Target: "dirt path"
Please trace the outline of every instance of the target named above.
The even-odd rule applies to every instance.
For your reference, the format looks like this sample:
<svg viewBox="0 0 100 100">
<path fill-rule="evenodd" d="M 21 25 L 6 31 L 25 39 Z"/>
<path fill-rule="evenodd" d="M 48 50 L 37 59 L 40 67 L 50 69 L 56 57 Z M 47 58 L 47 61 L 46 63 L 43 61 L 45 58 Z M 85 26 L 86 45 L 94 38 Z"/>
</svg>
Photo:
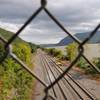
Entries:
<svg viewBox="0 0 100 100">
<path fill-rule="evenodd" d="M 43 96 L 44 98 L 44 92 L 43 94 L 44 87 L 41 83 L 36 80 L 35 81 L 35 89 L 33 93 L 33 94 L 32 98 L 33 96 L 32 100 L 42 100 Z M 35 57 L 34 63 L 35 61 L 34 66 L 34 73 L 42 80 L 44 80 L 44 74 L 42 69 L 40 65 L 41 65 L 39 59 L 37 55 Z"/>
</svg>

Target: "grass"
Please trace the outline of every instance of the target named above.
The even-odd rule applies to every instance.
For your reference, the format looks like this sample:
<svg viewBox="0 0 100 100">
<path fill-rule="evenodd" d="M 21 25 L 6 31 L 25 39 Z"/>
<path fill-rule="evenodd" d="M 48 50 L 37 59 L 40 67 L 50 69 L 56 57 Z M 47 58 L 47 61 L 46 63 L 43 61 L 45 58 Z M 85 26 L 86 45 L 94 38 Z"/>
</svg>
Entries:
<svg viewBox="0 0 100 100">
<path fill-rule="evenodd" d="M 6 39 L 9 40 L 14 34 L 14 33 L 1 28 L 0 29 L 0 35 Z M 14 43 L 27 43 L 25 41 L 18 37 L 14 40 L 13 44 Z"/>
<path fill-rule="evenodd" d="M 12 97 L 12 100 L 29 100 L 30 97 L 29 97 L 31 89 L 32 85 L 33 87 L 34 80 L 32 76 L 26 71 L 17 63 L 11 58 L 8 56 L 5 60 L 5 61 L 0 64 L 0 100 L 6 100 L 9 96 Z M 37 48 L 36 49 L 35 45 L 31 48 L 30 44 L 22 40 L 21 38 L 17 37 L 16 40 L 14 40 L 12 44 L 13 44 L 13 53 L 26 64 L 29 66 L 31 66 L 32 65 L 32 67 L 29 68 L 33 68 L 33 64 L 30 63 L 32 63 L 31 60 L 33 56 L 33 54 L 31 54 L 35 52 Z M 8 40 L 15 34 L 9 31 L 3 30 L 5 29 L 0 28 L 0 35 L 6 39 Z M 0 40 L 0 58 L 5 55 L 4 46 Z M 16 93 L 17 95 L 12 96 L 11 93 L 12 93 L 11 89 L 12 91 L 13 89 L 13 93 L 16 89 Z M 32 52 L 31 52 L 33 47 L 34 48 L 35 48 L 34 52 Z"/>
</svg>

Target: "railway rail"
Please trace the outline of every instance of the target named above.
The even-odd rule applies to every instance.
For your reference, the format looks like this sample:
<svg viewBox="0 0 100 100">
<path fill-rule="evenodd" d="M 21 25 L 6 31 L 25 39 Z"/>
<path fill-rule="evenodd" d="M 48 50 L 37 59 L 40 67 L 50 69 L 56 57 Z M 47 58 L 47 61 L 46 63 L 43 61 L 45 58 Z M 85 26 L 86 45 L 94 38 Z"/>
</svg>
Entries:
<svg viewBox="0 0 100 100">
<path fill-rule="evenodd" d="M 83 85 L 82 85 L 77 81 L 73 78 L 72 77 L 70 73 L 67 73 L 56 85 L 52 87 L 53 88 L 49 90 L 51 91 L 50 93 L 55 96 L 57 100 L 97 100 L 96 98 L 90 91 L 83 87 Z M 48 82 L 47 81 L 48 85 L 52 83 L 53 81 L 57 79 L 58 76 L 62 73 L 63 73 L 63 69 L 64 70 L 62 66 L 56 64 L 56 63 L 53 58 L 48 55 L 42 51 L 40 49 L 39 53 L 40 51 L 39 55 L 43 69 L 44 69 L 47 76 L 46 75 Z"/>
</svg>

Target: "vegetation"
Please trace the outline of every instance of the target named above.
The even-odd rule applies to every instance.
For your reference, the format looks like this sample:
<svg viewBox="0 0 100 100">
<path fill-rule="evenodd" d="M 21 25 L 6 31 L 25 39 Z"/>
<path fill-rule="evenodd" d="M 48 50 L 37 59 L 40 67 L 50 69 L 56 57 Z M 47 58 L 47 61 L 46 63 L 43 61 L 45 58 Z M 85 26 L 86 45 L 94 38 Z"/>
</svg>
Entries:
<svg viewBox="0 0 100 100">
<path fill-rule="evenodd" d="M 52 57 L 56 57 L 60 60 L 68 60 L 67 56 L 62 53 L 62 51 L 55 48 L 50 48 L 48 49 L 42 48 L 42 50 L 46 51 L 48 54 L 54 56 Z"/>
<path fill-rule="evenodd" d="M 84 58 L 80 58 L 77 63 L 76 66 L 84 70 L 86 74 L 96 75 L 97 73 L 97 71 L 88 64 Z M 93 59 L 92 63 L 98 68 L 100 69 L 100 58 L 97 58 Z"/>
<path fill-rule="evenodd" d="M 72 61 L 76 58 L 78 49 L 77 50 L 78 45 L 77 44 L 73 42 L 74 43 L 72 43 L 67 46 L 66 46 L 65 50 L 66 49 L 67 56 L 70 61 Z"/>
<path fill-rule="evenodd" d="M 48 48 L 50 49 L 45 49 L 46 52 L 51 55 L 60 59 L 64 56 L 63 55 L 61 51 L 57 49 L 53 48 Z"/>
<path fill-rule="evenodd" d="M 4 37 L 4 38 L 8 40 L 9 39 L 13 36 L 14 33 L 11 32 L 3 29 L 1 27 L 0 30 L 0 35 Z M 27 42 L 26 42 L 20 38 L 18 36 L 13 42 L 13 44 L 22 43 L 26 43 L 27 45 Z"/>
<path fill-rule="evenodd" d="M 85 59 L 81 57 L 78 61 L 76 65 L 78 67 L 84 70 L 85 72 L 85 73 L 89 74 L 93 74 L 91 75 L 96 74 L 98 73 L 87 63 Z M 67 58 L 71 61 L 72 61 L 76 58 L 78 51 L 77 47 L 78 49 L 78 45 L 76 43 L 73 43 L 69 44 L 67 47 L 66 45 Z M 100 67 L 100 58 L 96 58 L 92 61 L 99 69 Z"/>
<path fill-rule="evenodd" d="M 98 66 L 99 69 L 100 67 L 100 58 L 95 58 L 94 57 L 93 62 L 96 66 Z"/>
<path fill-rule="evenodd" d="M 73 43 L 70 44 L 66 46 L 65 51 L 66 49 L 66 54 L 68 55 L 64 55 L 60 50 L 53 48 L 45 49 L 44 47 L 43 50 L 45 51 L 49 54 L 53 56 L 54 57 L 56 57 L 61 60 L 66 60 L 72 62 L 76 57 L 78 53 L 78 45 L 77 44 L 73 42 Z M 92 68 L 82 56 L 77 62 L 75 66 L 81 69 L 87 74 L 95 75 L 98 73 L 95 71 L 96 70 Z M 95 58 L 95 60 L 94 58 L 92 62 L 96 65 L 96 68 L 97 66 L 100 70 L 100 58 Z"/>
<path fill-rule="evenodd" d="M 9 100 L 7 99 L 12 100 L 29 100 L 30 95 L 29 94 L 31 90 L 30 89 L 33 85 L 33 81 L 34 81 L 33 77 L 26 71 L 17 63 L 10 57 L 7 57 L 4 62 L 3 61 L 0 65 L 0 100 Z M 29 66 L 33 65 L 31 63 L 32 53 L 34 53 L 36 50 L 37 49 L 35 45 L 30 48 L 30 47 L 29 43 L 26 42 L 22 40 L 18 37 L 17 38 L 13 43 L 13 53 L 17 55 L 18 59 L 19 58 L 25 63 Z M 7 39 L 7 40 L 14 34 L 8 31 L 3 30 L 5 29 L 0 29 L 0 35 L 1 35 Z M 0 40 L 0 61 L 2 58 L 6 53 L 4 49 L 4 45 Z M 32 49 L 33 49 L 35 50 L 31 53 Z"/>
<path fill-rule="evenodd" d="M 38 45 L 32 44 L 34 43 L 29 43 L 29 44 L 31 48 L 31 53 L 34 53 L 36 50 L 37 49 L 41 47 Z"/>
</svg>

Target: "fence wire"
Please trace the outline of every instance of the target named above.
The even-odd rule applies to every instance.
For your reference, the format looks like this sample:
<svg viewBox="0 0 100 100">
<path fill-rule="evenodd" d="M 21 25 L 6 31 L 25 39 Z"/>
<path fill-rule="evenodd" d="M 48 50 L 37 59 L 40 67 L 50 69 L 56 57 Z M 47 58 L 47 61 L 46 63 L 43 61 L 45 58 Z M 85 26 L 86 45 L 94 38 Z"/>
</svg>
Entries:
<svg viewBox="0 0 100 100">
<path fill-rule="evenodd" d="M 57 18 L 49 11 L 50 10 L 46 8 L 47 4 L 47 0 L 41 0 L 41 5 L 30 17 L 22 26 L 7 42 L 1 35 L 0 37 L 0 41 L 2 41 L 4 45 L 6 53 L 5 54 L 2 58 L 1 60 L 0 58 L 0 63 L 1 63 L 6 59 L 8 55 L 10 56 L 19 64 L 28 72 L 36 79 L 45 87 L 45 91 L 44 89 L 45 95 L 44 100 L 47 100 L 48 97 L 51 97 L 52 99 L 56 99 L 55 98 L 49 95 L 48 92 L 49 90 L 63 78 L 66 73 L 68 73 L 77 62 L 80 58 L 81 57 L 83 57 L 91 66 L 93 68 L 100 74 L 100 70 L 84 55 L 84 46 L 96 33 L 99 30 L 100 26 L 100 22 L 97 26 L 84 41 L 80 41 L 77 37 L 74 36 L 68 31 L 67 30 L 61 23 L 61 21 L 60 23 L 58 19 L 57 21 Z M 60 75 L 59 76 L 57 79 L 48 86 L 45 82 L 35 75 L 36 74 L 32 72 L 27 65 L 22 62 L 12 51 L 12 47 L 11 45 L 12 43 L 17 37 L 28 25 L 29 24 L 30 24 L 32 20 L 34 20 L 37 16 L 43 9 L 48 16 L 49 18 L 50 16 L 50 19 L 54 21 L 56 25 L 60 28 L 68 35 L 78 44 L 78 54 L 74 61 L 68 66 L 70 67 L 67 67 L 65 71 Z"/>
</svg>

